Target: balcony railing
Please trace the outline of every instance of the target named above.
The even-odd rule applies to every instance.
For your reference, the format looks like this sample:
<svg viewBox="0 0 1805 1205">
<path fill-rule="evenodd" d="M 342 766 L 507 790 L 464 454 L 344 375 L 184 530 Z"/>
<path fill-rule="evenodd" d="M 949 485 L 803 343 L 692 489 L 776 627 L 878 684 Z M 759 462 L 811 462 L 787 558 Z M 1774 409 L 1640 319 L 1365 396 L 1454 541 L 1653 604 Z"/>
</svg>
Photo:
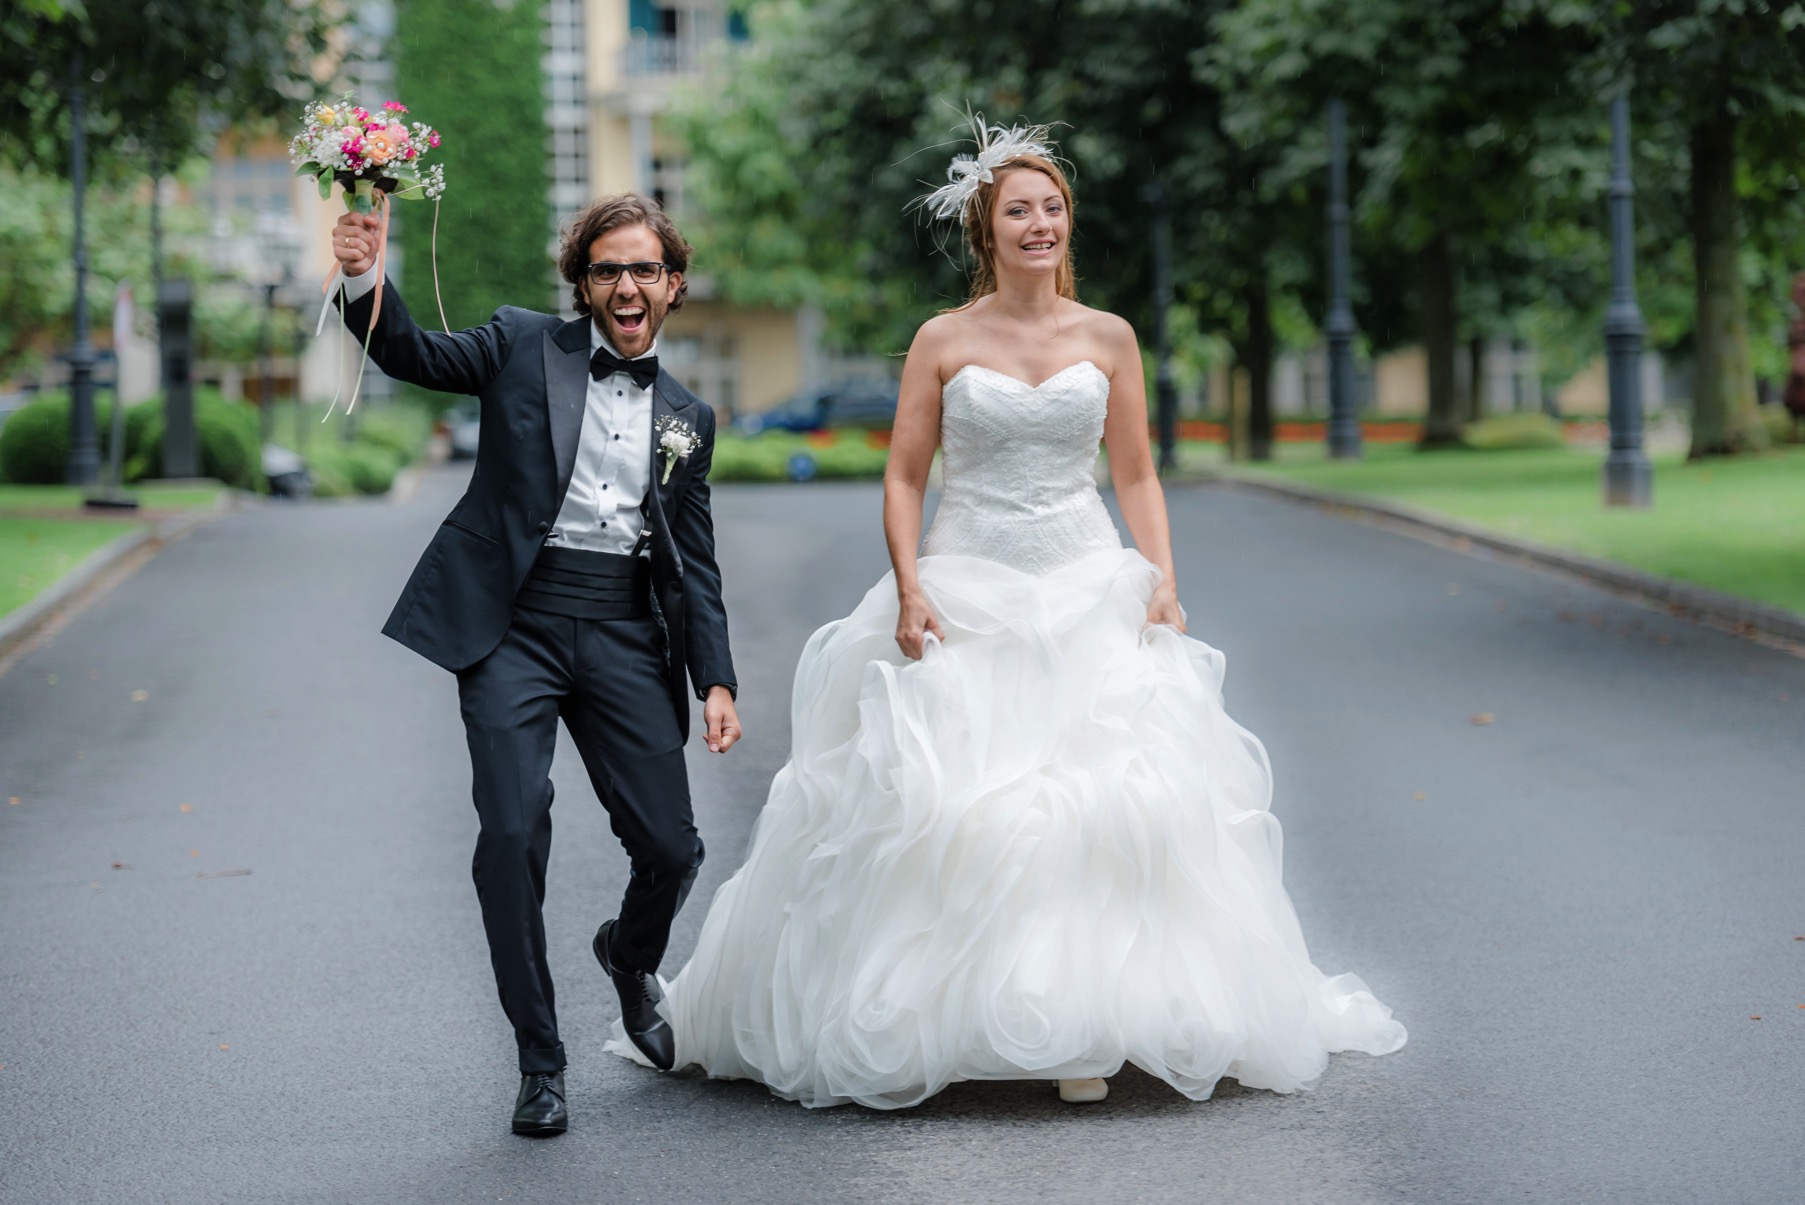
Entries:
<svg viewBox="0 0 1805 1205">
<path fill-rule="evenodd" d="M 621 50 L 621 75 L 632 78 L 694 75 L 702 69 L 711 53 L 730 40 L 720 35 L 703 36 L 695 35 L 682 36 L 652 35 L 636 32 Z"/>
</svg>

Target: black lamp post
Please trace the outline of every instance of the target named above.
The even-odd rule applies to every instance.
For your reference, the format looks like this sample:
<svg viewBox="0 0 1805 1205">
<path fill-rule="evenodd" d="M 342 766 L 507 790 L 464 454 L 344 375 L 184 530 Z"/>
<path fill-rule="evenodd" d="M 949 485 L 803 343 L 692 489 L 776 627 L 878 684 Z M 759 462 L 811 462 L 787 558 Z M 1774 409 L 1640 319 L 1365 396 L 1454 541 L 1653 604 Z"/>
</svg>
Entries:
<svg viewBox="0 0 1805 1205">
<path fill-rule="evenodd" d="M 1607 507 L 1646 507 L 1652 504 L 1652 469 L 1643 447 L 1643 404 L 1641 394 L 1641 357 L 1645 327 L 1636 299 L 1633 230 L 1633 185 L 1631 177 L 1628 94 L 1612 101 L 1612 176 L 1609 190 L 1612 244 L 1612 296 L 1605 323 L 1609 390 L 1610 451 L 1603 467 L 1604 502 Z"/>
<path fill-rule="evenodd" d="M 70 485 L 93 486 L 99 481 L 99 457 L 94 400 L 94 372 L 97 354 L 90 341 L 86 296 L 88 263 L 84 223 L 86 174 L 84 65 L 81 53 L 76 51 L 71 66 L 70 91 L 72 142 L 72 170 L 75 280 L 73 323 L 73 346 L 67 357 L 70 368 L 70 446 L 65 469 L 65 481 Z"/>
<path fill-rule="evenodd" d="M 1327 434 L 1329 457 L 1336 459 L 1354 459 L 1362 456 L 1362 435 L 1356 411 L 1354 362 L 1352 348 L 1356 327 L 1349 297 L 1349 249 L 1347 187 L 1346 117 L 1344 103 L 1336 99 L 1328 105 L 1330 147 L 1329 252 L 1330 302 L 1324 329 L 1328 344 L 1330 417 Z"/>
<path fill-rule="evenodd" d="M 1170 221 L 1163 181 L 1154 180 L 1145 187 L 1143 196 L 1151 212 L 1152 222 L 1156 369 L 1156 410 L 1159 439 L 1158 469 L 1162 477 L 1176 468 L 1177 397 L 1172 373 L 1168 315 L 1172 294 Z"/>
</svg>

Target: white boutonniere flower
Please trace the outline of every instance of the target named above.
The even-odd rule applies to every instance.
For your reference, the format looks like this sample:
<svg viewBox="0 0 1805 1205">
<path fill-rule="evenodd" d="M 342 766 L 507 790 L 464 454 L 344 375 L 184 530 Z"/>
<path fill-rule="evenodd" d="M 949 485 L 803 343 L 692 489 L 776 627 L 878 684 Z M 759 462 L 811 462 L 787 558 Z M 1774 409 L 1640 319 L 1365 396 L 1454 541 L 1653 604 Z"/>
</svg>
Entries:
<svg viewBox="0 0 1805 1205">
<path fill-rule="evenodd" d="M 666 416 L 658 422 L 656 430 L 658 446 L 665 458 L 661 484 L 667 483 L 677 462 L 688 458 L 698 446 L 699 438 L 695 430 L 674 416 Z"/>
</svg>

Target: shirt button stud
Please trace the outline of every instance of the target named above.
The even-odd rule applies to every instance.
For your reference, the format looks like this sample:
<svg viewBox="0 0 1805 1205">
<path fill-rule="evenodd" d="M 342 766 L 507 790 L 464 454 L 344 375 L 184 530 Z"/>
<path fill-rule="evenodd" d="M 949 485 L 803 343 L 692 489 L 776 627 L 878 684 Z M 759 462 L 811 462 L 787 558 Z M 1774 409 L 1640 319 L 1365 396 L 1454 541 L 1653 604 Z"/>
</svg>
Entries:
<svg viewBox="0 0 1805 1205">
<path fill-rule="evenodd" d="M 620 439 L 620 435 L 618 434 L 613 435 L 613 439 L 617 441 Z"/>
<path fill-rule="evenodd" d="M 538 532 L 543 534 L 549 531 L 550 525 L 542 521 L 538 526 Z"/>
</svg>

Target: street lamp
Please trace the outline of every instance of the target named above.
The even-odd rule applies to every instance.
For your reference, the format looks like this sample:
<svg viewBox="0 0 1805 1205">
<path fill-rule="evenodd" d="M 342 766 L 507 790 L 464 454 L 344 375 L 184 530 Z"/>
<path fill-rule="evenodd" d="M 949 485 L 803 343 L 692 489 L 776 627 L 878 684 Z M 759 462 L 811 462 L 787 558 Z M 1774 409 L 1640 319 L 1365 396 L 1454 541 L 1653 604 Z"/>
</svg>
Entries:
<svg viewBox="0 0 1805 1205">
<path fill-rule="evenodd" d="M 84 61 L 79 49 L 71 61 L 70 96 L 72 140 L 73 256 L 75 275 L 72 348 L 67 357 L 70 368 L 70 444 L 65 469 L 65 480 L 70 485 L 89 486 L 96 484 L 99 476 L 99 454 L 93 392 L 93 378 L 97 354 L 90 341 L 86 297 L 88 263 L 84 221 L 86 170 Z"/>
<path fill-rule="evenodd" d="M 1158 470 L 1163 477 L 1176 467 L 1177 398 L 1172 373 L 1168 315 L 1172 291 L 1170 222 L 1165 189 L 1162 181 L 1154 180 L 1144 187 L 1143 196 L 1152 216 L 1157 418 L 1159 437 Z"/>
<path fill-rule="evenodd" d="M 263 292 L 263 308 L 259 331 L 258 347 L 260 440 L 264 445 L 273 441 L 274 417 L 272 342 L 272 326 L 278 293 L 291 283 L 294 273 L 294 256 L 300 240 L 288 214 L 262 214 L 257 222 L 258 280 Z"/>
<path fill-rule="evenodd" d="M 1330 302 L 1324 329 L 1328 344 L 1330 415 L 1327 436 L 1329 456 L 1335 459 L 1356 459 L 1362 455 L 1362 436 L 1356 413 L 1354 369 L 1352 347 L 1356 326 L 1349 298 L 1349 255 L 1345 105 L 1337 99 L 1328 105 L 1330 147 L 1329 250 Z"/>
<path fill-rule="evenodd" d="M 1611 102 L 1612 174 L 1609 188 L 1612 246 L 1612 295 L 1605 326 L 1609 390 L 1610 451 L 1603 467 L 1604 504 L 1608 507 L 1646 507 L 1652 504 L 1652 469 L 1643 447 L 1643 410 L 1640 366 L 1645 325 L 1636 300 L 1633 231 L 1633 185 L 1631 177 L 1628 93 Z"/>
</svg>

